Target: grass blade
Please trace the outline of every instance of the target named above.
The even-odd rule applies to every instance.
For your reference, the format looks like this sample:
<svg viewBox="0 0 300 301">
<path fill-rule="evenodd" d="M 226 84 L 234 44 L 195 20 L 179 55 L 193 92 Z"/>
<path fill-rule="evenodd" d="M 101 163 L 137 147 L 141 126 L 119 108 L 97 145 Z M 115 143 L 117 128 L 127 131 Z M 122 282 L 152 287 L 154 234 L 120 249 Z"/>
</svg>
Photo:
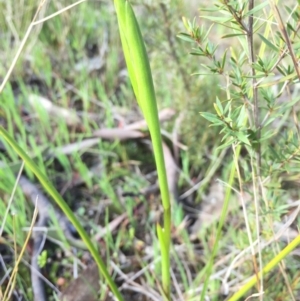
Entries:
<svg viewBox="0 0 300 301">
<path fill-rule="evenodd" d="M 92 255 L 98 266 L 100 272 L 105 278 L 112 291 L 119 301 L 123 301 L 124 300 L 117 287 L 106 268 L 104 263 L 99 255 L 99 253 L 93 244 L 88 235 L 83 228 L 72 211 L 51 183 L 44 174 L 40 171 L 38 167 L 30 157 L 22 150 L 17 143 L 7 132 L 3 127 L 0 127 L 0 134 L 6 141 L 22 159 L 25 163 L 35 175 L 38 179 L 44 188 L 47 192 L 54 200 L 74 226 L 81 238 Z"/>
<path fill-rule="evenodd" d="M 236 301 L 243 297 L 245 293 L 257 283 L 258 278 L 260 278 L 259 279 L 265 274 L 269 272 L 282 260 L 300 244 L 300 235 L 299 235 L 291 242 L 278 254 L 263 268 L 263 270 L 258 273 L 258 277 L 256 276 L 257 275 L 252 276 L 248 282 L 238 291 L 232 296 L 227 300 L 229 301 Z"/>
</svg>

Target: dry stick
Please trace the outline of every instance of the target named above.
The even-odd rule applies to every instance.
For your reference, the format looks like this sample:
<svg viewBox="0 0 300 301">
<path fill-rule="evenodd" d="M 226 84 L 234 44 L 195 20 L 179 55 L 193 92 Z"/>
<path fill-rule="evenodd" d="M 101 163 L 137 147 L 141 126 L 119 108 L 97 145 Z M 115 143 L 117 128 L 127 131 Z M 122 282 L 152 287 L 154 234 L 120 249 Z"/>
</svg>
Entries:
<svg viewBox="0 0 300 301">
<path fill-rule="evenodd" d="M 30 42 L 26 48 L 26 52 L 28 53 L 32 53 L 32 49 L 33 49 L 38 39 L 38 37 L 43 27 L 43 24 L 38 25 L 40 26 L 36 26 L 35 30 L 32 32 L 34 35 Z M 36 19 L 40 19 L 43 18 L 49 6 L 50 0 L 45 0 L 42 7 L 39 11 L 36 17 Z"/>
<path fill-rule="evenodd" d="M 16 261 L 15 265 L 8 283 L 7 285 L 7 289 L 4 294 L 3 299 L 4 300 L 6 300 L 7 297 L 9 298 L 11 296 L 7 296 L 8 291 L 9 286 L 13 285 L 12 284 L 12 282 L 18 270 L 18 267 L 21 261 L 25 251 L 27 245 L 29 241 L 34 224 L 37 217 L 38 211 L 36 207 L 35 208 L 33 215 L 32 221 L 31 223 L 29 232 L 24 243 L 24 245 L 17 260 Z"/>
<path fill-rule="evenodd" d="M 254 68 L 253 65 L 255 62 L 254 50 L 253 37 L 254 32 L 253 31 L 253 14 L 250 14 L 249 17 L 247 34 L 247 38 L 249 54 L 249 62 L 251 66 L 251 74 L 253 78 L 252 81 L 253 94 L 254 106 L 254 117 L 253 115 L 254 123 L 257 130 L 259 126 L 259 114 L 258 101 L 258 97 L 256 83 L 256 79 L 255 77 L 256 73 Z M 253 9 L 254 7 L 254 0 L 250 0 L 248 9 L 249 11 Z M 261 165 L 260 150 L 258 151 L 259 161 L 259 166 Z"/>
<path fill-rule="evenodd" d="M 169 120 L 174 116 L 176 112 L 174 109 L 170 108 L 164 108 L 166 109 L 162 109 L 159 113 L 158 111 L 158 117 L 160 122 L 168 121 Z M 141 120 L 137 121 L 125 126 L 124 129 L 129 130 L 143 130 L 148 128 L 147 124 L 144 118 Z"/>
<path fill-rule="evenodd" d="M 253 64 L 255 63 L 254 48 L 253 37 L 254 33 L 253 28 L 253 14 L 249 15 L 248 23 L 247 38 L 249 54 L 249 62 L 251 67 L 252 81 L 252 88 L 254 108 L 254 122 L 258 143 L 258 148 L 256 151 L 256 170 L 254 167 L 254 164 L 252 164 L 252 177 L 254 193 L 254 201 L 256 221 L 256 228 L 258 243 L 259 250 L 258 252 L 259 256 L 259 260 L 260 270 L 263 268 L 261 251 L 260 248 L 260 238 L 259 209 L 259 193 L 257 193 L 257 181 L 260 177 L 261 159 L 261 144 L 260 146 L 261 131 L 259 119 L 259 115 L 258 92 L 256 76 L 256 73 Z M 263 293 L 263 280 L 262 276 L 260 282 L 257 280 L 258 290 L 260 294 L 260 299 L 262 299 Z M 255 271 L 256 276 L 258 277 L 258 270 L 255 256 L 253 253 L 253 260 Z M 249 0 L 248 11 L 251 11 L 254 7 L 254 0 Z M 250 153 L 251 159 L 252 163 L 252 155 Z M 257 171 L 255 175 L 255 170 Z"/>
<path fill-rule="evenodd" d="M 256 73 L 254 68 L 253 65 L 255 62 L 254 50 L 253 35 L 254 35 L 253 28 L 253 14 L 249 15 L 248 27 L 246 31 L 247 40 L 249 53 L 249 62 L 251 67 L 252 83 L 253 102 L 254 104 L 253 112 L 254 116 L 253 117 L 255 128 L 257 131 L 257 140 L 259 141 L 260 139 L 259 115 L 258 98 L 258 90 L 255 77 Z M 257 157 L 257 175 L 259 176 L 260 172 L 261 160 L 261 148 L 260 143 L 258 144 Z M 249 11 L 251 11 L 254 7 L 254 0 L 249 0 L 248 12 Z"/>
<path fill-rule="evenodd" d="M 183 301 L 185 300 L 179 284 L 176 278 L 176 276 L 172 268 L 171 270 L 171 277 L 173 281 L 174 287 L 176 291 L 179 298 L 178 301 Z"/>
<path fill-rule="evenodd" d="M 38 7 L 31 23 L 28 28 L 16 54 L 10 67 L 4 78 L 4 79 L 0 87 L 0 93 L 2 92 L 12 72 L 21 53 L 30 34 L 33 27 L 33 23 L 36 19 L 39 13 L 45 2 L 45 0 L 41 0 L 41 1 Z"/>
<path fill-rule="evenodd" d="M 81 3 L 87 1 L 85 0 L 81 0 L 73 4 L 68 6 L 57 12 L 52 14 L 51 15 L 40 20 L 36 21 L 36 19 L 46 0 L 41 0 L 33 19 L 29 26 L 21 43 L 13 60 L 9 69 L 6 74 L 2 83 L 0 86 L 0 93 L 2 92 L 13 70 L 22 51 L 25 45 L 34 26 L 44 22 L 60 14 L 65 11 L 70 9 L 75 6 Z"/>
</svg>

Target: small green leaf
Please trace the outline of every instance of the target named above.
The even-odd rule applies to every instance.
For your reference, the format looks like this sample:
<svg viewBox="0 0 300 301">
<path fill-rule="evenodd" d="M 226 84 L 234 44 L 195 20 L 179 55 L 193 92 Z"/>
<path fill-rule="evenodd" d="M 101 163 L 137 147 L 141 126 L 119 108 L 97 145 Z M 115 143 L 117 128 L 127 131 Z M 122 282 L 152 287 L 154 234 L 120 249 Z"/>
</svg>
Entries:
<svg viewBox="0 0 300 301">
<path fill-rule="evenodd" d="M 288 80 L 295 80 L 297 77 L 295 73 L 291 73 L 293 74 L 289 74 L 277 80 L 270 82 L 269 82 L 259 85 L 259 87 L 268 87 L 273 86 L 280 83 L 284 82 Z"/>
<path fill-rule="evenodd" d="M 223 116 L 224 114 L 223 108 L 221 103 L 218 97 L 216 97 L 216 104 L 214 104 L 215 108 L 219 116 Z M 217 109 L 216 108 L 217 106 Z M 218 112 L 219 111 L 219 114 Z M 218 111 L 217 110 L 218 109 Z"/>
<path fill-rule="evenodd" d="M 277 46 L 272 43 L 262 35 L 259 33 L 258 34 L 259 36 L 265 44 L 275 51 L 277 52 L 281 51 L 280 50 Z"/>
<path fill-rule="evenodd" d="M 42 268 L 46 265 L 47 261 L 47 250 L 43 250 L 40 255 L 39 255 L 37 260 L 38 264 L 39 267 Z"/>
<path fill-rule="evenodd" d="M 237 33 L 235 34 L 228 34 L 221 37 L 223 39 L 233 37 L 239 36 L 243 36 L 247 34 L 243 33 Z"/>
<path fill-rule="evenodd" d="M 228 102 L 225 107 L 224 112 L 225 115 L 229 110 L 231 106 L 231 100 L 229 101 Z"/>
<path fill-rule="evenodd" d="M 250 141 L 248 139 L 246 134 L 242 132 L 237 132 L 236 135 L 237 139 L 242 142 L 246 144 L 247 145 L 251 146 Z"/>
<path fill-rule="evenodd" d="M 224 71 L 224 69 L 226 62 L 227 53 L 228 49 L 226 49 L 223 56 L 222 61 L 221 67 Z"/>
<path fill-rule="evenodd" d="M 218 107 L 216 103 L 213 104 L 218 116 L 221 117 L 222 115 L 222 114 Z"/>
<path fill-rule="evenodd" d="M 211 113 L 205 112 L 200 112 L 200 115 L 209 121 L 213 123 L 215 123 L 222 124 L 222 123 L 218 117 L 217 116 L 217 115 Z"/>
<path fill-rule="evenodd" d="M 182 17 L 182 20 L 185 27 L 187 31 L 191 31 L 192 30 L 192 26 L 190 21 L 184 17 Z"/>
<path fill-rule="evenodd" d="M 216 148 L 216 150 L 221 150 L 226 148 L 230 146 L 234 143 L 234 139 L 231 139 L 229 140 L 225 143 Z"/>
<path fill-rule="evenodd" d="M 268 1 L 264 1 L 264 2 L 258 5 L 257 5 L 252 9 L 245 14 L 244 13 L 244 17 L 247 17 L 262 9 L 266 6 L 270 4 L 269 3 Z"/>
<path fill-rule="evenodd" d="M 198 46 L 198 49 L 195 49 L 189 54 L 193 55 L 202 56 L 206 56 L 206 55 L 200 46 L 199 48 Z"/>
<path fill-rule="evenodd" d="M 180 33 L 176 36 L 180 39 L 191 43 L 195 42 L 195 40 L 191 37 L 192 36 L 186 33 Z"/>
<path fill-rule="evenodd" d="M 244 124 L 247 117 L 247 112 L 244 104 L 241 108 L 239 115 L 237 119 L 237 125 L 238 127 L 242 127 Z"/>
<path fill-rule="evenodd" d="M 209 28 L 208 30 L 203 27 L 202 26 L 202 30 L 203 34 L 204 34 L 205 31 L 205 35 L 203 35 L 203 36 L 203 40 L 206 40 L 211 30 L 214 25 L 214 22 Z"/>
</svg>

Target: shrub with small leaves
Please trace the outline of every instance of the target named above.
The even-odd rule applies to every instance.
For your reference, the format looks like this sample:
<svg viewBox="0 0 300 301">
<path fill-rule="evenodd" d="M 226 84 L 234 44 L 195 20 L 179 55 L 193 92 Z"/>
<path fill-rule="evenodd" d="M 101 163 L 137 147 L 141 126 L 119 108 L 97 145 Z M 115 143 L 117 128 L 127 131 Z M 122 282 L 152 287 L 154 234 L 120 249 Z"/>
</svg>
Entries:
<svg viewBox="0 0 300 301">
<path fill-rule="evenodd" d="M 251 285 L 235 294 L 230 300 L 238 300 L 260 277 L 257 267 L 262 270 L 268 260 L 273 259 L 272 267 L 268 266 L 268 271 L 280 261 L 278 254 L 274 253 L 263 256 L 263 251 L 259 248 L 257 256 L 252 243 L 256 238 L 259 244 L 274 234 L 274 221 L 285 213 L 283 209 L 286 204 L 278 202 L 278 196 L 285 197 L 292 193 L 279 189 L 285 177 L 298 178 L 300 153 L 298 114 L 300 98 L 297 85 L 300 78 L 299 56 L 300 51 L 299 28 L 299 3 L 290 2 L 286 6 L 267 1 L 254 4 L 254 0 L 244 1 L 235 1 L 222 0 L 215 2 L 213 7 L 201 9 L 200 26 L 197 19 L 190 21 L 184 17 L 183 22 L 186 31 L 177 36 L 192 45 L 191 55 L 199 57 L 199 72 L 195 75 L 206 76 L 210 74 L 218 76 L 221 89 L 225 92 L 226 97 L 217 97 L 214 104 L 215 113 L 207 112 L 200 113 L 212 126 L 220 128 L 222 142 L 219 148 L 231 148 L 236 171 L 237 184 L 242 203 L 247 233 L 253 259 L 253 273 L 256 278 Z M 247 207 L 243 200 L 245 191 L 249 191 L 252 201 Z M 204 300 L 209 279 L 207 274 L 201 300 Z M 297 241 L 287 246 L 290 252 L 300 241 L 299 236 Z M 262 279 L 260 280 L 259 293 L 263 293 Z M 253 219 L 251 212 L 255 212 Z M 216 39 L 216 34 L 221 35 Z M 292 278 L 296 275 L 288 275 Z"/>
</svg>

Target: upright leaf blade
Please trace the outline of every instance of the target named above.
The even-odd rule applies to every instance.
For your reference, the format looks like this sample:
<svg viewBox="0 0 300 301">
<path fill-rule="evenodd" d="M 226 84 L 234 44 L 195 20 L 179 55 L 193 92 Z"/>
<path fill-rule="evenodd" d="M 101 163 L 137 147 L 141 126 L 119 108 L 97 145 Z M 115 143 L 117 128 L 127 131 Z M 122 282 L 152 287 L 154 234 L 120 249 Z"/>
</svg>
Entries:
<svg viewBox="0 0 300 301">
<path fill-rule="evenodd" d="M 170 300 L 170 273 L 169 269 L 170 265 L 169 253 L 170 247 L 171 215 L 171 210 L 168 187 L 162 147 L 162 142 L 155 94 L 151 71 L 149 62 L 144 42 L 140 31 L 139 26 L 129 1 L 125 0 L 115 0 L 114 2 L 118 20 L 122 45 L 129 74 L 135 95 L 148 125 L 152 141 L 158 176 L 164 212 L 164 230 L 160 232 L 159 238 L 160 242 L 162 258 L 162 277 L 163 287 L 165 295 L 165 299 Z"/>
</svg>

